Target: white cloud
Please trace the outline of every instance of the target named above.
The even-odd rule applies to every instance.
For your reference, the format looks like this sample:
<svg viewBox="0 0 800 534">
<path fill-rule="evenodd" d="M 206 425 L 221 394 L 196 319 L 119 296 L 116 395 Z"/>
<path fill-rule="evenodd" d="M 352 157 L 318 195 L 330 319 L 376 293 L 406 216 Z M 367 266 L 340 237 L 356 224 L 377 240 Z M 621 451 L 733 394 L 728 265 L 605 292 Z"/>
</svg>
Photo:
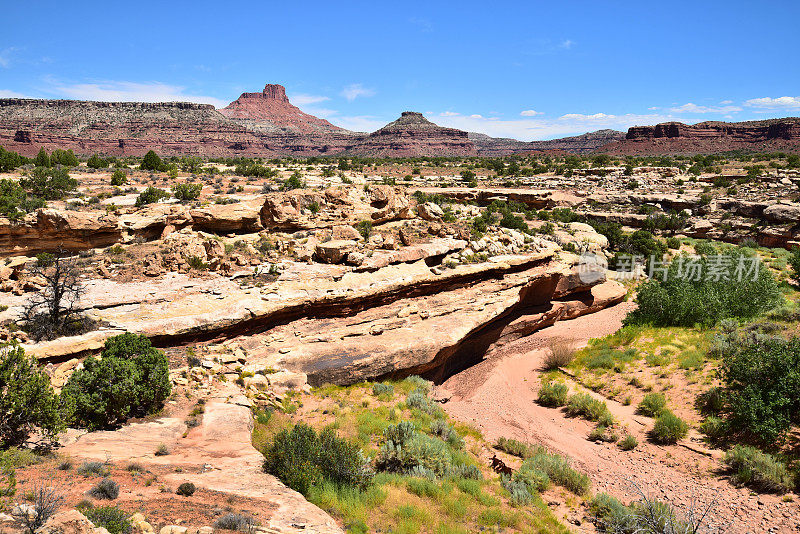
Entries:
<svg viewBox="0 0 800 534">
<path fill-rule="evenodd" d="M 331 99 L 329 97 L 320 95 L 298 94 L 292 94 L 294 95 L 289 95 L 289 99 L 294 105 L 301 106 L 318 103 L 326 101 Z"/>
<path fill-rule="evenodd" d="M 583 122 L 588 121 L 598 121 L 611 120 L 617 118 L 613 115 L 610 115 L 602 113 L 598 113 L 590 115 L 573 113 L 571 114 L 566 114 L 559 117 L 559 120 L 568 121 L 579 121 Z"/>
<path fill-rule="evenodd" d="M 450 111 L 445 111 L 440 114 L 440 116 L 445 117 L 459 116 L 459 113 Z"/>
<path fill-rule="evenodd" d="M 348 101 L 352 101 L 360 97 L 369 97 L 374 95 L 375 91 L 373 89 L 365 88 L 362 84 L 352 84 L 345 87 L 340 94 L 348 100 Z"/>
<path fill-rule="evenodd" d="M 572 48 L 573 45 L 574 47 L 574 41 L 567 39 L 563 41 L 562 41 L 559 46 L 560 48 L 568 50 Z"/>
<path fill-rule="evenodd" d="M 14 92 L 16 91 L 6 90 L 0 89 L 0 98 L 28 98 L 27 96 L 20 93 Z"/>
<path fill-rule="evenodd" d="M 211 104 L 219 108 L 226 106 L 228 102 L 209 96 L 186 94 L 185 87 L 171 85 L 159 82 L 104 81 L 95 83 L 69 84 L 61 84 L 51 81 L 52 85 L 47 91 L 73 99 L 102 101 L 167 102 L 178 101 Z"/>
<path fill-rule="evenodd" d="M 746 106 L 758 108 L 781 109 L 796 109 L 800 108 L 800 96 L 796 97 L 785 96 L 773 98 L 769 97 L 758 98 L 747 100 L 745 103 Z"/>
<path fill-rule="evenodd" d="M 512 119 L 508 120 L 496 117 L 479 117 L 461 115 L 439 118 L 436 122 L 441 125 L 468 131 L 482 133 L 495 137 L 505 137 L 527 141 L 547 139 L 581 134 L 593 130 L 608 128 L 624 131 L 631 126 L 652 124 L 674 120 L 673 116 L 669 115 L 651 114 L 642 115 L 634 114 L 616 115 L 601 113 L 591 115 L 577 114 L 569 114 L 563 115 L 557 119 L 529 118 Z"/>
<path fill-rule="evenodd" d="M 731 100 L 724 100 L 719 103 L 722 105 L 728 105 L 733 103 L 733 101 Z"/>
<path fill-rule="evenodd" d="M 671 108 L 670 111 L 674 113 L 696 113 L 700 114 L 709 113 L 724 113 L 726 114 L 739 112 L 743 109 L 741 107 L 728 105 L 719 107 L 700 106 L 690 102 L 683 105 Z"/>
<path fill-rule="evenodd" d="M 543 114 L 543 112 L 541 112 L 533 110 L 525 110 L 520 113 L 521 116 L 529 117 Z"/>
<path fill-rule="evenodd" d="M 0 67 L 7 68 L 11 65 L 11 57 L 13 53 L 20 49 L 16 47 L 8 47 L 0 51 Z"/>
<path fill-rule="evenodd" d="M 473 114 L 468 116 L 470 117 L 468 118 L 477 119 L 482 119 L 483 117 L 482 115 L 478 114 Z"/>
</svg>

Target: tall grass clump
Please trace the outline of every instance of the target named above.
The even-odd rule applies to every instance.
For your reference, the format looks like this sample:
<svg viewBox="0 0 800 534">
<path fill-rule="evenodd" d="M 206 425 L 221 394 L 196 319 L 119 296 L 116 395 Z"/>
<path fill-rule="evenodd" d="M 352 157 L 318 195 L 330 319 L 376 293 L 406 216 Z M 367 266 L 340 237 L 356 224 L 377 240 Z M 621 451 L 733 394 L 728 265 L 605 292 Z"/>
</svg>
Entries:
<svg viewBox="0 0 800 534">
<path fill-rule="evenodd" d="M 554 339 L 549 343 L 549 352 L 545 355 L 544 362 L 544 370 L 552 370 L 567 366 L 574 359 L 576 351 L 572 343 L 564 340 Z"/>
<path fill-rule="evenodd" d="M 639 404 L 636 410 L 637 413 L 650 417 L 657 417 L 666 406 L 666 399 L 662 393 L 647 393 Z"/>
<path fill-rule="evenodd" d="M 793 484 L 792 477 L 785 464 L 770 454 L 762 452 L 751 446 L 737 445 L 725 453 L 724 462 L 731 472 L 732 480 L 735 484 L 748 486 L 758 491 L 777 493 L 784 493 L 791 490 Z"/>
</svg>

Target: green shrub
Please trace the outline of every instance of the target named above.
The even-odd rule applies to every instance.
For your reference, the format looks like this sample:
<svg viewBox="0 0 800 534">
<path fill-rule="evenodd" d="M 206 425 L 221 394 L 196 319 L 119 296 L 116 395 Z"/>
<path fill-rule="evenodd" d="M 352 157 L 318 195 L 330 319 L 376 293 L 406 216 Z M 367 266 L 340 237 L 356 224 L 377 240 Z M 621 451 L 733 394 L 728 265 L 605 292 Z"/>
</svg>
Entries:
<svg viewBox="0 0 800 534">
<path fill-rule="evenodd" d="M 115 500 L 119 495 L 119 484 L 110 478 L 104 478 L 89 490 L 89 494 L 98 499 Z"/>
<path fill-rule="evenodd" d="M 179 183 L 172 187 L 173 196 L 181 202 L 185 202 L 195 200 L 200 196 L 202 189 L 202 184 L 198 183 L 190 183 Z"/>
<path fill-rule="evenodd" d="M 141 163 L 140 168 L 144 170 L 158 171 L 162 169 L 163 165 L 162 161 L 156 153 L 152 149 L 145 154 L 145 155 Z"/>
<path fill-rule="evenodd" d="M 706 435 L 712 442 L 723 439 L 728 432 L 728 426 L 725 420 L 719 417 L 713 416 L 708 416 L 699 427 L 700 432 Z"/>
<path fill-rule="evenodd" d="M 130 514 L 114 506 L 93 506 L 91 503 L 87 502 L 77 506 L 78 510 L 97 527 L 103 527 L 111 534 L 130 534 L 133 529 L 127 518 Z"/>
<path fill-rule="evenodd" d="M 567 402 L 569 389 L 567 385 L 559 382 L 544 382 L 541 387 L 538 395 L 537 402 L 543 406 L 552 407 L 559 407 L 564 406 Z"/>
<path fill-rule="evenodd" d="M 707 257 L 691 260 L 686 256 L 679 256 L 667 266 L 666 279 L 659 272 L 650 280 L 639 286 L 636 299 L 638 307 L 626 317 L 625 324 L 652 324 L 658 326 L 691 326 L 695 325 L 712 326 L 724 318 L 753 318 L 773 308 L 781 302 L 781 295 L 777 285 L 768 268 L 756 259 L 754 274 L 750 274 L 751 259 L 739 250 L 728 250 L 721 256 L 728 264 L 722 265 L 719 279 L 707 275 L 710 271 L 711 260 Z M 693 262 L 702 273 L 699 277 L 685 276 L 688 262 Z M 744 265 L 744 276 L 739 270 Z"/>
<path fill-rule="evenodd" d="M 394 393 L 394 386 L 390 384 L 380 383 L 374 383 L 372 387 L 372 392 L 374 396 L 380 396 L 384 395 L 392 397 Z"/>
<path fill-rule="evenodd" d="M 61 393 L 62 405 L 71 413 L 75 424 L 92 429 L 115 427 L 132 417 L 142 417 L 158 412 L 171 391 L 171 383 L 169 379 L 168 360 L 164 353 L 154 348 L 145 336 L 126 333 L 106 339 L 101 358 L 89 357 L 83 363 L 83 368 L 76 371 L 70 376 Z"/>
<path fill-rule="evenodd" d="M 375 461 L 376 467 L 379 471 L 395 472 L 408 474 L 419 468 L 430 471 L 436 476 L 445 476 L 450 472 L 453 462 L 451 451 L 442 440 L 417 432 L 412 422 L 403 421 L 395 425 L 391 425 L 384 430 L 384 441 L 381 446 Z"/>
<path fill-rule="evenodd" d="M 150 186 L 149 185 L 137 198 L 135 204 L 138 207 L 153 203 L 159 202 L 159 201 L 170 197 L 169 193 L 161 189 Z"/>
<path fill-rule="evenodd" d="M 410 408 L 419 410 L 427 414 L 433 415 L 438 413 L 442 410 L 431 399 L 427 397 L 426 393 L 422 390 L 417 389 L 408 394 L 406 401 L 406 405 Z"/>
<path fill-rule="evenodd" d="M 20 178 L 19 185 L 34 197 L 40 198 L 46 200 L 59 200 L 63 198 L 70 192 L 74 191 L 78 186 L 77 180 L 70 177 L 66 169 L 62 167 L 49 168 L 43 167 L 36 167 L 26 175 Z"/>
<path fill-rule="evenodd" d="M 546 474 L 550 481 L 569 490 L 579 496 L 587 493 L 591 484 L 589 477 L 584 474 L 579 472 L 572 468 L 568 459 L 557 454 L 550 453 L 545 449 L 541 447 L 536 447 L 532 452 L 531 456 L 525 460 L 519 470 L 520 473 L 532 473 L 537 471 Z"/>
<path fill-rule="evenodd" d="M 369 238 L 372 232 L 372 225 L 371 221 L 367 220 L 362 220 L 355 225 L 356 230 L 360 233 L 362 237 L 366 240 Z"/>
<path fill-rule="evenodd" d="M 453 448 L 458 450 L 463 448 L 465 443 L 463 439 L 454 428 L 449 425 L 444 419 L 437 419 L 431 423 L 430 432 L 431 434 L 440 438 L 446 442 Z"/>
<path fill-rule="evenodd" d="M 623 439 L 619 441 L 618 445 L 622 450 L 627 451 L 635 449 L 638 445 L 638 441 L 635 436 L 628 434 Z"/>
<path fill-rule="evenodd" d="M 570 396 L 566 408 L 566 412 L 568 416 L 575 417 L 582 417 L 592 421 L 598 421 L 609 412 L 605 402 L 595 399 L 590 395 L 586 393 L 578 393 Z"/>
<path fill-rule="evenodd" d="M 792 478 L 784 463 L 769 454 L 760 451 L 754 447 L 738 445 L 725 453 L 724 462 L 732 472 L 732 479 L 734 483 L 748 486 L 756 490 L 775 493 L 784 493 L 791 490 L 793 485 Z"/>
<path fill-rule="evenodd" d="M 4 448 L 25 443 L 34 431 L 38 429 L 41 437 L 49 441 L 55 441 L 58 433 L 66 427 L 59 409 L 58 398 L 53 391 L 49 377 L 40 368 L 36 358 L 26 355 L 23 349 L 15 344 L 0 344 L 0 415 L 0 447 Z"/>
<path fill-rule="evenodd" d="M 800 247 L 795 247 L 793 250 L 788 262 L 791 269 L 792 276 L 796 281 L 800 281 Z"/>
<path fill-rule="evenodd" d="M 93 154 L 87 161 L 87 167 L 95 169 L 105 168 L 108 167 L 108 162 L 104 159 L 96 154 Z M 55 156 L 55 151 L 54 154 Z"/>
<path fill-rule="evenodd" d="M 110 182 L 112 186 L 121 186 L 127 184 L 127 176 L 125 172 L 120 169 L 116 169 L 112 174 L 111 178 L 111 182 Z"/>
<path fill-rule="evenodd" d="M 21 185 L 16 181 L 8 179 L 0 179 L 0 215 L 8 218 L 12 220 L 16 220 L 28 213 L 45 206 L 44 199 L 29 195 Z"/>
<path fill-rule="evenodd" d="M 681 419 L 669 410 L 662 409 L 655 421 L 654 426 L 651 432 L 651 436 L 654 442 L 661 444 L 675 444 L 681 439 L 685 437 L 688 432 L 688 425 Z"/>
<path fill-rule="evenodd" d="M 318 435 L 312 428 L 304 424 L 297 424 L 289 431 L 283 430 L 275 436 L 273 443 L 264 450 L 265 460 L 263 466 L 265 471 L 276 476 L 290 487 L 307 496 L 312 486 L 318 485 L 326 481 L 341 487 L 350 487 L 363 488 L 370 484 L 372 475 L 360 450 L 357 446 L 337 437 L 332 429 L 327 428 Z"/>
<path fill-rule="evenodd" d="M 526 443 L 513 439 L 509 439 L 501 436 L 497 441 L 495 447 L 507 453 L 524 459 L 528 457 L 532 454 L 532 449 L 530 445 Z"/>
<path fill-rule="evenodd" d="M 107 476 L 109 472 L 108 466 L 104 462 L 96 461 L 84 461 L 77 469 L 78 474 L 85 476 L 97 475 L 98 476 Z"/>
<path fill-rule="evenodd" d="M 647 393 L 637 407 L 636 413 L 650 417 L 657 417 L 666 406 L 666 399 L 662 393 Z"/>
<path fill-rule="evenodd" d="M 727 418 L 730 428 L 735 429 L 745 436 L 767 444 L 773 444 L 784 437 L 791 427 L 800 423 L 800 338 L 793 338 L 788 341 L 758 334 L 752 342 L 740 342 L 738 348 L 724 355 L 720 373 L 724 384 L 724 396 L 728 406 Z"/>
</svg>

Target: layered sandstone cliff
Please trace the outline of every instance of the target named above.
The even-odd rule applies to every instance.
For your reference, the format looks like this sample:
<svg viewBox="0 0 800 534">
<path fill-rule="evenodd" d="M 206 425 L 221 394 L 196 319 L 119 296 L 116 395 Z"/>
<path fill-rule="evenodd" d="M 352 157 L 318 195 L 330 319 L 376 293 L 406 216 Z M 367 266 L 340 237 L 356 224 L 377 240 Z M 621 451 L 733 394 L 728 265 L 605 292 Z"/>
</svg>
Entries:
<svg viewBox="0 0 800 534">
<path fill-rule="evenodd" d="M 473 132 L 469 132 L 469 139 L 475 144 L 478 155 L 494 157 L 521 153 L 559 151 L 579 154 L 588 153 L 606 144 L 625 139 L 626 133 L 610 129 L 605 129 L 574 136 L 550 140 L 525 142 L 509 138 L 493 138 L 484 134 Z"/>
<path fill-rule="evenodd" d="M 777 150 L 800 151 L 800 118 L 790 117 L 788 118 L 729 123 L 716 121 L 710 121 L 689 125 L 677 122 L 670 122 L 649 126 L 636 126 L 629 129 L 624 140 L 601 147 L 599 151 L 625 155 L 644 154 L 655 154 L 710 153 L 737 150 L 772 151 Z"/>
</svg>

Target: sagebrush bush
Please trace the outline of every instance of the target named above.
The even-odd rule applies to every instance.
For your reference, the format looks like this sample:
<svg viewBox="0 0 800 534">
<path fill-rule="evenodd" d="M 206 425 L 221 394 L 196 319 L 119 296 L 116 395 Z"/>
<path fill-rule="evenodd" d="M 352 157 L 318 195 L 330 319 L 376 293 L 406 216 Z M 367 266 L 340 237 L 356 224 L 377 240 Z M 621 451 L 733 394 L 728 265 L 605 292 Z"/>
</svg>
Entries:
<svg viewBox="0 0 800 534">
<path fill-rule="evenodd" d="M 390 425 L 384 435 L 386 439 L 380 449 L 376 459 L 376 466 L 378 470 L 391 472 L 408 473 L 418 467 L 429 470 L 439 477 L 447 475 L 452 467 L 452 455 L 448 447 L 443 441 L 415 431 L 409 436 L 404 430 L 396 432 L 392 429 L 398 425 Z"/>
<path fill-rule="evenodd" d="M 406 404 L 409 408 L 416 409 L 428 414 L 433 415 L 440 411 L 440 409 L 427 395 L 424 391 L 418 389 L 409 393 L 406 399 Z"/>
<path fill-rule="evenodd" d="M 748 486 L 756 490 L 775 493 L 784 493 L 791 490 L 793 484 L 792 477 L 785 464 L 773 456 L 750 446 L 737 445 L 725 453 L 724 462 L 732 472 L 732 479 L 734 483 Z"/>
<path fill-rule="evenodd" d="M 89 492 L 92 496 L 98 499 L 115 500 L 119 495 L 119 484 L 115 481 L 109 478 L 104 478 L 95 485 Z"/>
<path fill-rule="evenodd" d="M 690 261 L 687 256 L 679 256 L 671 262 L 667 268 L 666 280 L 659 272 L 650 280 L 640 285 L 637 291 L 636 302 L 639 306 L 625 318 L 625 324 L 652 324 L 658 326 L 691 326 L 696 325 L 711 326 L 726 318 L 750 318 L 755 317 L 773 308 L 781 302 L 781 293 L 769 269 L 758 260 L 754 274 L 747 275 L 751 259 L 740 250 L 729 250 L 723 254 L 727 264 L 723 266 L 725 275 L 718 278 L 706 275 L 709 271 L 709 258 L 705 256 L 695 260 L 704 275 L 697 277 L 685 276 L 682 271 L 687 269 L 686 262 Z M 745 275 L 741 276 L 741 264 L 745 265 Z"/>
<path fill-rule="evenodd" d="M 712 442 L 722 440 L 728 432 L 728 426 L 725 420 L 719 417 L 713 416 L 708 416 L 700 425 L 699 430 L 709 438 Z"/>
<path fill-rule="evenodd" d="M 363 455 L 357 446 L 337 437 L 332 429 L 327 428 L 318 435 L 314 429 L 304 424 L 297 424 L 289 431 L 283 430 L 276 435 L 272 443 L 264 451 L 265 459 L 263 465 L 265 471 L 274 475 L 290 487 L 307 496 L 311 487 L 327 481 L 341 487 L 365 488 L 371 482 L 372 474 Z"/>
<path fill-rule="evenodd" d="M 578 416 L 596 422 L 603 418 L 605 423 L 607 423 L 610 415 L 606 404 L 602 401 L 595 399 L 590 395 L 586 393 L 578 393 L 570 396 L 566 406 L 566 411 L 567 415 L 574 417 Z M 613 423 L 613 416 L 611 420 Z"/>
<path fill-rule="evenodd" d="M 664 395 L 660 393 L 647 393 L 637 407 L 636 413 L 650 417 L 657 417 L 662 410 L 666 407 L 666 399 Z"/>
<path fill-rule="evenodd" d="M 391 397 L 394 393 L 394 386 L 390 384 L 382 383 L 374 383 L 372 387 L 372 391 L 373 395 L 378 396 L 386 395 Z"/>
<path fill-rule="evenodd" d="M 105 476 L 109 474 L 109 470 L 107 466 L 104 462 L 96 461 L 84 461 L 77 469 L 77 473 L 85 476 L 96 475 L 101 476 Z"/>
<path fill-rule="evenodd" d="M 437 419 L 431 423 L 430 430 L 431 434 L 439 437 L 442 439 L 455 449 L 462 449 L 464 446 L 464 440 L 453 427 L 450 426 L 445 420 Z"/>
<path fill-rule="evenodd" d="M 255 520 L 251 516 L 235 513 L 229 513 L 217 519 L 214 523 L 214 528 L 223 530 L 227 530 L 243 532 L 250 532 L 256 524 Z"/>
<path fill-rule="evenodd" d="M 550 407 L 560 407 L 567 404 L 569 389 L 567 385 L 559 382 L 543 382 L 539 391 L 537 402 L 543 406 Z"/>
<path fill-rule="evenodd" d="M 688 425 L 681 419 L 669 410 L 663 408 L 655 421 L 651 434 L 653 441 L 660 444 L 674 444 L 687 435 L 688 431 Z"/>
<path fill-rule="evenodd" d="M 148 204 L 159 202 L 161 200 L 169 198 L 170 194 L 163 190 L 149 185 L 137 198 L 135 204 L 137 208 Z"/>
<path fill-rule="evenodd" d="M 422 391 L 426 395 L 430 393 L 432 389 L 433 383 L 416 375 L 413 375 L 406 378 L 405 382 L 415 387 L 415 389 Z"/>
</svg>

